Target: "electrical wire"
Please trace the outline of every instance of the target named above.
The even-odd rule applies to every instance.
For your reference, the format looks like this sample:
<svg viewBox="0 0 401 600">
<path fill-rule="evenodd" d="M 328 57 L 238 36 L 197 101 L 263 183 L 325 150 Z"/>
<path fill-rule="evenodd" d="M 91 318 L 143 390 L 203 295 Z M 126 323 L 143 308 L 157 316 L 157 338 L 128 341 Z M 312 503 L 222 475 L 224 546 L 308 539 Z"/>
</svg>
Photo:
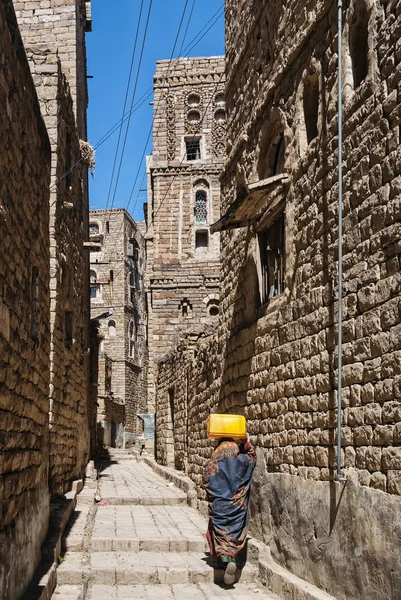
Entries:
<svg viewBox="0 0 401 600">
<path fill-rule="evenodd" d="M 132 111 L 129 111 L 110 128 L 93 147 L 95 151 L 108 140 L 119 128 L 122 122 L 123 123 L 133 114 L 152 96 L 153 90 L 153 85 L 144 92 L 144 93 L 134 106 Z M 183 51 L 187 56 L 205 36 L 221 17 L 224 12 L 224 6 L 221 6 L 212 16 L 188 45 L 184 49 Z M 70 174 L 73 170 L 83 162 L 83 158 L 82 157 L 77 161 L 50 186 L 51 189 Z M 206 32 L 201 35 L 201 34 L 210 23 L 211 23 Z M 172 62 L 178 62 L 181 58 L 177 58 Z"/>
<path fill-rule="evenodd" d="M 117 160 L 120 144 L 121 137 L 123 126 L 123 119 L 125 114 L 131 81 L 134 62 L 136 54 L 137 43 L 138 39 L 141 20 L 144 3 L 145 0 L 141 0 L 141 2 L 136 31 L 134 46 L 131 61 L 129 75 L 126 90 L 123 109 L 122 114 L 115 154 L 111 177 L 110 182 L 106 206 L 106 211 L 109 205 L 109 204 L 114 176 Z M 131 110 L 132 108 L 132 102 L 131 104 Z"/>
<path fill-rule="evenodd" d="M 153 1 L 154 0 L 150 0 L 149 6 L 143 39 L 136 77 L 132 98 L 130 110 L 131 111 L 133 106 L 136 94 L 140 71 L 142 63 L 145 45 L 146 41 L 150 18 Z M 123 160 L 125 151 L 131 119 L 131 112 L 130 113 L 126 129 L 125 134 L 123 146 L 120 159 L 119 167 L 116 179 L 114 190 L 113 198 L 110 211 L 113 208 L 117 191 Z"/>
</svg>

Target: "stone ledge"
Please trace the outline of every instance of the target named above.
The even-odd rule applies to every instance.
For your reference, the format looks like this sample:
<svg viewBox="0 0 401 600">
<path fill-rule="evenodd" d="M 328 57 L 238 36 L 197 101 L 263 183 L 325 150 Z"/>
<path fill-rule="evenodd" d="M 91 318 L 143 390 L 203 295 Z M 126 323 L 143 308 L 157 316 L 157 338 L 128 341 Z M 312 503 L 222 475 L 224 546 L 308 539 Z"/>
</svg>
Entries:
<svg viewBox="0 0 401 600">
<path fill-rule="evenodd" d="M 281 600 L 336 600 L 333 596 L 300 578 L 293 574 L 277 563 L 272 557 L 269 547 L 254 538 L 249 538 L 248 543 L 248 555 L 249 559 L 253 564 L 257 563 L 259 568 L 259 578 L 267 588 L 279 596 Z"/>
<path fill-rule="evenodd" d="M 42 548 L 42 559 L 41 564 L 34 575 L 32 581 L 27 590 L 21 598 L 21 600 L 51 600 L 53 594 L 57 584 L 57 576 L 58 558 L 61 554 L 62 550 L 62 541 L 64 532 L 73 513 L 77 505 L 78 497 L 84 486 L 83 480 L 78 480 L 73 482 L 71 491 L 65 494 L 65 504 L 59 506 L 52 504 L 53 511 L 60 514 L 53 515 L 53 524 L 51 514 L 48 532 Z M 95 490 L 92 490 L 93 495 Z"/>
</svg>

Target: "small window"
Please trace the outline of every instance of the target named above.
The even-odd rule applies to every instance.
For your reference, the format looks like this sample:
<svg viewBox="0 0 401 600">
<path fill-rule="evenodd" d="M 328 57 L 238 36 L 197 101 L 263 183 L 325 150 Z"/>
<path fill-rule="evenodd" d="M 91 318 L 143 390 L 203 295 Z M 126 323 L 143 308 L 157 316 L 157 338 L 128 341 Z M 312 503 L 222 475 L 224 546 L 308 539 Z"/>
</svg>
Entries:
<svg viewBox="0 0 401 600">
<path fill-rule="evenodd" d="M 89 234 L 90 236 L 94 236 L 99 235 L 99 226 L 97 223 L 91 222 L 89 225 Z"/>
<path fill-rule="evenodd" d="M 195 139 L 191 138 L 191 139 L 185 141 L 186 147 L 186 157 L 188 161 L 198 160 L 201 159 L 200 139 Z"/>
<path fill-rule="evenodd" d="M 200 230 L 196 231 L 195 238 L 195 248 L 198 249 L 203 249 L 208 248 L 208 231 Z"/>
<path fill-rule="evenodd" d="M 355 90 L 368 75 L 368 65 L 369 47 L 368 42 L 369 20 L 369 13 L 365 2 L 361 2 L 358 6 L 354 8 L 354 14 L 350 26 L 350 40 L 349 40 L 354 86 Z"/>
<path fill-rule="evenodd" d="M 134 273 L 132 272 L 130 272 L 129 277 L 129 294 L 130 302 L 133 304 L 135 304 L 135 284 Z"/>
<path fill-rule="evenodd" d="M 65 341 L 66 345 L 72 345 L 73 341 L 73 313 L 70 311 L 66 311 L 65 314 Z"/>
<path fill-rule="evenodd" d="M 308 146 L 318 135 L 318 123 L 319 101 L 319 82 L 317 73 L 305 78 L 303 96 L 303 102 L 305 123 Z"/>
<path fill-rule="evenodd" d="M 207 193 L 202 190 L 198 190 L 195 194 L 195 201 L 194 214 L 196 223 L 207 223 Z"/>
<path fill-rule="evenodd" d="M 219 314 L 219 300 L 213 299 L 209 301 L 207 305 L 207 309 L 209 316 L 214 317 L 218 316 Z"/>
<path fill-rule="evenodd" d="M 110 226 L 109 221 L 106 221 L 106 233 L 109 233 L 110 231 Z"/>
<path fill-rule="evenodd" d="M 192 304 L 188 298 L 183 298 L 178 308 L 184 318 L 191 318 L 193 309 Z"/>
<path fill-rule="evenodd" d="M 112 270 L 110 270 L 110 276 L 109 274 L 110 283 L 113 283 L 114 281 L 114 271 Z"/>
<path fill-rule="evenodd" d="M 191 110 L 189 112 L 187 117 L 189 122 L 192 123 L 196 123 L 200 122 L 201 118 L 199 111 Z"/>
<path fill-rule="evenodd" d="M 129 357 L 134 358 L 135 352 L 136 332 L 136 328 L 133 321 L 131 321 L 129 327 Z"/>
<path fill-rule="evenodd" d="M 90 273 L 90 296 L 91 300 L 100 300 L 101 298 L 101 287 L 97 282 L 97 276 L 95 271 L 91 270 Z"/>
<path fill-rule="evenodd" d="M 197 94 L 193 93 L 188 96 L 187 101 L 188 106 L 195 107 L 195 106 L 199 106 L 200 102 L 200 96 Z"/>
<path fill-rule="evenodd" d="M 220 109 L 221 110 L 217 110 L 214 115 L 215 121 L 218 123 L 222 123 L 226 121 L 226 113 L 224 110 Z"/>
<path fill-rule="evenodd" d="M 108 323 L 108 329 L 109 337 L 115 337 L 117 334 L 116 326 L 116 322 L 114 320 L 110 320 Z"/>
<path fill-rule="evenodd" d="M 269 228 L 259 234 L 259 242 L 261 266 L 261 300 L 263 304 L 269 301 L 274 297 L 282 293 L 285 288 L 285 217 L 284 212 Z"/>
<path fill-rule="evenodd" d="M 225 104 L 225 97 L 223 93 L 217 93 L 215 97 L 215 104 L 218 106 L 224 106 Z"/>
</svg>

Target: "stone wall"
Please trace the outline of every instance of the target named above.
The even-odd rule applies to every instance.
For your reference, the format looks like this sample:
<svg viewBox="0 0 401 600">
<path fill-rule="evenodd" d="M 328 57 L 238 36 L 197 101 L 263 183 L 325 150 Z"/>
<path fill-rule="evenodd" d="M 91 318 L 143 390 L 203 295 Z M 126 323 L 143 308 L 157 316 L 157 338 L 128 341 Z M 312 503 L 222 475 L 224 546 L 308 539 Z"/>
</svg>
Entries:
<svg viewBox="0 0 401 600">
<path fill-rule="evenodd" d="M 109 432 L 106 442 L 114 446 L 117 442 L 113 437 L 117 430 L 117 423 L 122 430 L 126 441 L 131 442 L 137 435 L 142 433 L 142 423 L 137 414 L 147 413 L 147 330 L 146 297 L 144 289 L 145 253 L 145 243 L 141 232 L 142 224 L 134 222 L 128 213 L 122 209 L 90 211 L 90 240 L 98 246 L 91 251 L 90 259 L 91 277 L 91 313 L 93 319 L 102 314 L 107 315 L 99 319 L 99 333 L 102 339 L 100 349 L 98 397 L 100 408 L 98 419 L 101 428 L 105 427 Z M 124 436 L 119 434 L 119 445 L 124 444 Z M 105 423 L 113 423 L 112 428 Z"/>
<path fill-rule="evenodd" d="M 84 36 L 86 25 L 82 11 L 85 7 L 82 0 L 39 4 L 31 0 L 13 3 L 41 105 L 41 109 L 51 142 L 52 158 L 50 196 L 50 276 L 51 302 L 50 309 L 51 331 L 50 428 L 50 488 L 52 493 L 62 493 L 70 488 L 72 481 L 83 476 L 89 453 L 88 406 L 90 402 L 89 375 L 89 285 L 88 252 L 84 245 L 88 237 L 88 196 L 87 167 L 81 160 L 80 140 L 86 137 L 86 68 Z"/>
<path fill-rule="evenodd" d="M 182 333 L 196 339 L 206 326 L 217 323 L 219 299 L 218 292 L 220 271 L 219 254 L 219 234 L 211 234 L 210 225 L 219 218 L 220 194 L 219 176 L 223 166 L 225 139 L 224 57 L 211 58 L 181 59 L 172 64 L 168 61 L 158 61 L 154 81 L 154 106 L 153 155 L 148 159 L 149 195 L 147 214 L 146 248 L 147 256 L 146 288 L 148 292 L 149 328 L 149 403 L 154 406 L 154 378 L 158 362 L 176 343 Z M 192 151 L 188 150 L 192 143 L 196 144 Z"/>
<path fill-rule="evenodd" d="M 206 346 L 189 365 L 178 363 L 180 355 L 160 366 L 157 402 L 168 412 L 166 389 L 185 368 L 192 368 L 192 387 L 186 410 L 190 417 L 185 426 L 195 437 L 187 471 L 200 486 L 204 460 L 211 453 L 203 426 L 209 411 L 240 413 L 248 418 L 248 430 L 259 455 L 253 497 L 252 532 L 270 544 L 275 559 L 340 599 L 376 600 L 380 597 L 395 599 L 401 595 L 400 579 L 401 533 L 400 527 L 401 433 L 400 356 L 401 305 L 400 244 L 401 225 L 399 165 L 400 159 L 400 109 L 399 2 L 353 2 L 345 4 L 343 49 L 344 59 L 343 261 L 344 275 L 343 313 L 344 317 L 342 443 L 341 463 L 347 483 L 335 483 L 337 424 L 337 312 L 338 308 L 337 221 L 337 7 L 327 2 L 256 3 L 227 1 L 227 62 L 228 156 L 222 180 L 222 255 L 221 309 L 217 350 Z M 276 252 L 271 231 L 282 218 L 285 236 Z M 279 273 L 266 259 L 266 235 L 267 254 L 283 265 L 283 288 Z M 184 412 L 185 397 L 177 389 L 177 414 Z M 205 365 L 215 366 L 208 385 Z M 157 434 L 162 443 L 162 421 Z M 266 275 L 270 284 L 265 297 Z"/>
<path fill-rule="evenodd" d="M 49 365 L 50 339 L 49 316 L 50 297 L 49 284 L 49 241 L 48 236 L 49 214 L 50 147 L 34 86 L 20 36 L 11 0 L 5 0 L 0 7 L 0 44 L 2 51 L 2 66 L 0 76 L 0 128 L 2 133 L 0 161 L 0 501 L 0 598 L 18 598 L 27 585 L 40 559 L 40 547 L 46 533 L 49 513 L 48 472 L 49 466 L 48 451 Z"/>
</svg>

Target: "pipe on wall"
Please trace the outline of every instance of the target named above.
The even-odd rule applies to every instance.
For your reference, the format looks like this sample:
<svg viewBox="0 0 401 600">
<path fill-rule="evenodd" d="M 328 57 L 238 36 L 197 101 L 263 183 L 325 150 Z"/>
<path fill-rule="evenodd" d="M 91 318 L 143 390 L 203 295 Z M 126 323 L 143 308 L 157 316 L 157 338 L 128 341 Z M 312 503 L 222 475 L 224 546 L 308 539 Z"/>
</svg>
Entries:
<svg viewBox="0 0 401 600">
<path fill-rule="evenodd" d="M 342 221 L 343 219 L 342 212 L 342 132 L 342 35 L 343 7 L 342 0 L 338 0 L 338 392 L 337 396 L 338 404 L 337 427 L 337 471 L 336 476 L 338 481 L 342 482 L 347 480 L 341 473 L 341 450 L 342 428 L 342 322 L 343 318 L 342 313 L 343 282 L 342 245 Z"/>
</svg>

